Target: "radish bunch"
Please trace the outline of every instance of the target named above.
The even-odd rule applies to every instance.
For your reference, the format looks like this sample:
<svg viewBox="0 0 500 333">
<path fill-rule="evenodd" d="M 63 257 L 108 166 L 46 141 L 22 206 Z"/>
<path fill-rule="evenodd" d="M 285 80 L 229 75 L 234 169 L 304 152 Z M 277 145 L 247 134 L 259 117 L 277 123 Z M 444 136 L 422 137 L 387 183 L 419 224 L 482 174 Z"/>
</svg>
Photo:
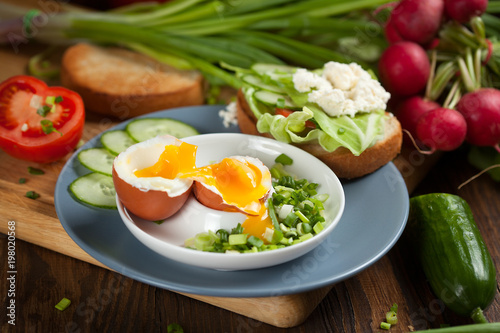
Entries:
<svg viewBox="0 0 500 333">
<path fill-rule="evenodd" d="M 500 68 L 497 63 L 489 63 L 495 49 L 491 41 L 487 38 L 486 29 L 481 17 L 487 9 L 488 0 L 401 0 L 394 4 L 389 17 L 385 24 L 385 34 L 389 45 L 381 56 L 378 65 L 380 79 L 385 88 L 392 94 L 395 99 L 402 100 L 394 111 L 403 127 L 418 143 L 429 148 L 428 153 L 432 153 L 438 150 L 447 151 L 458 149 L 465 141 L 474 146 L 493 146 L 500 154 L 500 90 L 492 87 L 491 82 L 500 79 Z"/>
</svg>

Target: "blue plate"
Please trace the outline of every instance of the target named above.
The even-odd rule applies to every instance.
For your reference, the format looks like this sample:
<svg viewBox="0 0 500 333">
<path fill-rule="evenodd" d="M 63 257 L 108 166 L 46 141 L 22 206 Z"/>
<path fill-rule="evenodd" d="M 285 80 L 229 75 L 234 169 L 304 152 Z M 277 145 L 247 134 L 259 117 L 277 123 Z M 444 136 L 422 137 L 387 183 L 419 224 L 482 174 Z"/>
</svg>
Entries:
<svg viewBox="0 0 500 333">
<path fill-rule="evenodd" d="M 409 208 L 409 197 L 404 181 L 396 167 L 390 163 L 370 175 L 352 181 L 343 181 L 346 202 L 343 216 L 333 233 L 313 251 L 291 262 L 268 268 L 245 271 L 224 272 L 195 267 L 173 261 L 157 254 L 138 241 L 125 226 L 116 210 L 94 209 L 76 202 L 69 194 L 68 187 L 73 180 L 88 172 L 78 163 L 77 151 L 68 161 L 62 170 L 55 187 L 55 208 L 62 225 L 73 240 L 92 257 L 115 271 L 138 281 L 177 292 L 218 297 L 266 297 L 300 293 L 333 284 L 348 278 L 367 268 L 388 252 L 400 237 L 406 224 Z M 167 117 L 185 122 L 195 127 L 202 133 L 239 132 L 237 125 L 225 129 L 217 112 L 225 106 L 200 106 L 174 109 L 149 114 L 144 117 Z M 99 135 L 85 144 L 80 150 L 100 146 Z M 111 129 L 124 129 L 128 122 L 124 122 Z"/>
</svg>

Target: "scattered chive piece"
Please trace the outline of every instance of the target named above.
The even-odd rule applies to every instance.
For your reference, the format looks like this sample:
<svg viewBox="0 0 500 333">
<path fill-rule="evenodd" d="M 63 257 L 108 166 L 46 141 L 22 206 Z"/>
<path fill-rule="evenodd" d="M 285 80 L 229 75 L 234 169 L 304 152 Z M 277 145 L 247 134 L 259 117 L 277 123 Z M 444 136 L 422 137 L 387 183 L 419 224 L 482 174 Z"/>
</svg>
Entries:
<svg viewBox="0 0 500 333">
<path fill-rule="evenodd" d="M 252 235 L 252 236 L 249 237 L 247 241 L 249 245 L 251 245 L 258 248 L 259 247 L 260 247 L 265 243 L 262 240 Z"/>
<path fill-rule="evenodd" d="M 247 235 L 245 234 L 230 234 L 228 238 L 229 245 L 243 245 L 247 243 Z"/>
<path fill-rule="evenodd" d="M 155 221 L 152 221 L 155 223 L 159 225 L 160 225 L 166 220 L 159 220 Z"/>
<path fill-rule="evenodd" d="M 62 136 L 63 134 L 59 131 L 54 128 L 52 121 L 48 120 L 49 119 L 45 119 L 41 121 L 42 129 L 42 130 L 45 134 L 49 134 L 53 132 L 57 132 L 58 133 Z"/>
<path fill-rule="evenodd" d="M 51 106 L 47 105 L 44 105 L 37 109 L 37 114 L 38 114 L 43 117 L 47 117 L 46 116 L 51 110 Z"/>
<path fill-rule="evenodd" d="M 182 327 L 178 324 L 176 323 L 172 323 L 167 326 L 167 333 L 182 333 L 184 332 Z"/>
<path fill-rule="evenodd" d="M 385 330 L 389 330 L 391 326 L 391 324 L 385 322 L 381 322 L 380 327 L 380 328 Z"/>
<path fill-rule="evenodd" d="M 57 97 L 53 96 L 47 96 L 45 100 L 45 103 L 48 105 L 53 105 L 55 102 L 55 98 Z"/>
<path fill-rule="evenodd" d="M 25 195 L 26 197 L 34 200 L 40 197 L 40 195 L 34 191 L 27 191 Z"/>
<path fill-rule="evenodd" d="M 276 163 L 281 163 L 283 165 L 291 165 L 293 163 L 293 159 L 288 156 L 285 154 L 280 154 L 275 160 Z"/>
<path fill-rule="evenodd" d="M 294 214 L 298 216 L 300 219 L 301 220 L 306 223 L 310 223 L 310 220 L 300 211 L 295 211 Z"/>
<path fill-rule="evenodd" d="M 23 184 L 26 183 L 26 178 L 19 178 L 19 182 L 18 180 L 19 184 Z"/>
<path fill-rule="evenodd" d="M 29 166 L 28 168 L 28 172 L 33 175 L 42 175 L 46 173 L 43 170 Z"/>
<path fill-rule="evenodd" d="M 62 96 L 59 96 L 55 97 L 55 103 L 60 103 L 64 100 Z"/>
<path fill-rule="evenodd" d="M 392 311 L 390 311 L 386 313 L 386 322 L 392 325 L 396 324 L 397 322 L 398 321 L 396 312 Z"/>
<path fill-rule="evenodd" d="M 65 310 L 71 303 L 70 299 L 64 298 L 55 305 L 55 308 L 61 311 Z"/>
</svg>

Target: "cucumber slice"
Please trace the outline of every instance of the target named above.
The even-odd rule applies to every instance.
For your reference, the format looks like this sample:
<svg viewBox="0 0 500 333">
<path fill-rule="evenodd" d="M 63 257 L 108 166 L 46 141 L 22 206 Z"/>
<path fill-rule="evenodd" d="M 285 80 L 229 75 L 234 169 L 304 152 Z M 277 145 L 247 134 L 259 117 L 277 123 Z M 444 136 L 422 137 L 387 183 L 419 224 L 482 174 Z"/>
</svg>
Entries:
<svg viewBox="0 0 500 333">
<path fill-rule="evenodd" d="M 81 202 L 95 207 L 112 209 L 116 209 L 116 194 L 112 177 L 102 174 L 93 172 L 85 175 L 78 178 L 71 183 L 69 187 L 70 192 L 74 195 L 77 200 Z"/>
<path fill-rule="evenodd" d="M 120 130 L 109 131 L 104 133 L 101 137 L 101 142 L 104 147 L 112 154 L 117 155 L 132 145 L 136 143 L 127 133 L 126 131 Z"/>
<path fill-rule="evenodd" d="M 249 84 L 257 88 L 277 93 L 284 94 L 287 92 L 282 88 L 278 86 L 265 83 L 260 77 L 253 75 L 246 75 L 242 77 L 242 79 L 245 83 Z"/>
<path fill-rule="evenodd" d="M 130 122 L 125 129 L 132 139 L 138 142 L 144 141 L 155 137 L 159 135 L 171 135 L 177 138 L 182 138 L 199 134 L 199 132 L 193 127 L 183 122 L 177 120 L 166 118 L 141 118 Z"/>
<path fill-rule="evenodd" d="M 265 104 L 276 106 L 278 105 L 278 100 L 283 99 L 285 103 L 283 108 L 289 108 L 294 109 L 298 108 L 298 104 L 297 106 L 288 96 L 282 95 L 268 91 L 263 90 L 259 90 L 254 93 L 254 97 L 259 101 Z"/>
<path fill-rule="evenodd" d="M 116 156 L 110 153 L 107 149 L 103 148 L 90 148 L 81 151 L 78 155 L 78 159 L 82 165 L 89 169 L 89 170 L 110 176 L 112 175 L 112 168 L 114 159 Z"/>
<path fill-rule="evenodd" d="M 292 74 L 295 72 L 296 68 L 291 66 L 283 65 L 271 64 L 257 63 L 251 66 L 252 70 L 262 76 L 262 75 L 279 74 Z"/>
</svg>

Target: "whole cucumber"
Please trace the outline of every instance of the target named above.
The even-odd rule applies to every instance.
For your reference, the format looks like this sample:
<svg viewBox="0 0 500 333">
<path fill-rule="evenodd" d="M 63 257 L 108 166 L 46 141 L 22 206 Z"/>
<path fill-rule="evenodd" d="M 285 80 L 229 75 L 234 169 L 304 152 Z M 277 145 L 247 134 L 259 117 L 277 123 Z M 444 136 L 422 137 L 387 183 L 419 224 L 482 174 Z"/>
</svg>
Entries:
<svg viewBox="0 0 500 333">
<path fill-rule="evenodd" d="M 472 317 L 475 322 L 482 322 L 486 321 L 481 312 L 493 301 L 496 291 L 496 270 L 490 254 L 475 222 L 469 206 L 465 200 L 458 196 L 445 193 L 433 193 L 414 197 L 410 199 L 410 212 L 408 221 L 409 235 L 424 272 L 435 295 L 444 302 L 447 307 L 459 315 Z"/>
</svg>

